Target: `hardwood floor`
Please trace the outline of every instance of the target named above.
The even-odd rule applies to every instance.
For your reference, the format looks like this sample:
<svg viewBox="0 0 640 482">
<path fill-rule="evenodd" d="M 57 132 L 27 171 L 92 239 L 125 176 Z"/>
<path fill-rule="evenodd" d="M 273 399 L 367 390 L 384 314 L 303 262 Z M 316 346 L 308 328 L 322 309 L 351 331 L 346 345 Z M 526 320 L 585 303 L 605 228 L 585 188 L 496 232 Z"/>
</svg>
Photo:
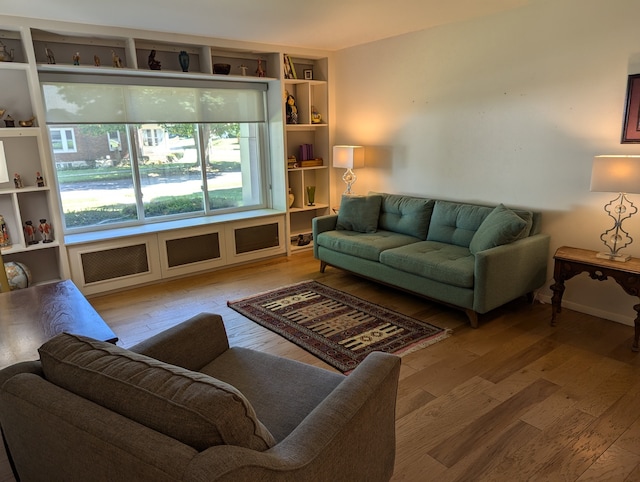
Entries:
<svg viewBox="0 0 640 482">
<path fill-rule="evenodd" d="M 549 326 L 551 306 L 517 300 L 480 318 L 480 328 L 471 330 L 463 313 L 347 274 L 330 266 L 324 274 L 319 273 L 319 264 L 308 251 L 291 256 L 93 298 L 89 300 L 120 338 L 119 345 L 128 346 L 200 312 L 209 311 L 222 314 L 231 344 L 254 348 L 333 370 L 328 365 L 277 335 L 248 320 L 227 307 L 225 302 L 310 278 L 422 320 L 454 330 L 451 337 L 433 346 L 407 355 L 402 360 L 397 409 L 397 454 L 394 481 L 559 481 L 640 481 L 640 354 L 631 352 L 633 328 L 564 309 L 555 328 Z M 4 455 L 0 453 L 0 481 L 12 481 Z"/>
</svg>

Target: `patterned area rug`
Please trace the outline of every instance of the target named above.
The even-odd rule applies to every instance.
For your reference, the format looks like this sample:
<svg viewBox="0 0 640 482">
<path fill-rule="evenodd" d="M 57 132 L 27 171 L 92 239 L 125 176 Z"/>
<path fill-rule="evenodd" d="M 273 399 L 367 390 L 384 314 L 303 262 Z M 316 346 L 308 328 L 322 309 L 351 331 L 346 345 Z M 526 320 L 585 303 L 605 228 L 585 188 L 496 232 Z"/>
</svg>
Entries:
<svg viewBox="0 0 640 482">
<path fill-rule="evenodd" d="M 290 340 L 344 373 L 351 371 L 372 351 L 382 351 L 392 353 L 400 356 L 435 343 L 449 336 L 450 331 L 437 327 L 364 300 L 314 281 L 307 281 L 235 301 L 228 301 L 228 306 L 248 318 Z"/>
</svg>

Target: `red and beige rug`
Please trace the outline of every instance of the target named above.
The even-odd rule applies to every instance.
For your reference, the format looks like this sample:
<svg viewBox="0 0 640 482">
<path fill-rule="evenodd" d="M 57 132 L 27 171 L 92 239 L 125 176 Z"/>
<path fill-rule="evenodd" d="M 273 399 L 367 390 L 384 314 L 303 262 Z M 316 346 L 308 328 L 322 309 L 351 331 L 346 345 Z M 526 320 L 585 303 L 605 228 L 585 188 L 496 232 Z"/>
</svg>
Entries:
<svg viewBox="0 0 640 482">
<path fill-rule="evenodd" d="M 314 281 L 307 281 L 277 289 L 239 300 L 228 301 L 228 306 L 253 321 L 283 336 L 344 373 L 351 371 L 372 351 L 382 351 L 392 353 L 400 356 L 435 343 L 449 336 L 449 331 L 399 313 Z"/>
</svg>

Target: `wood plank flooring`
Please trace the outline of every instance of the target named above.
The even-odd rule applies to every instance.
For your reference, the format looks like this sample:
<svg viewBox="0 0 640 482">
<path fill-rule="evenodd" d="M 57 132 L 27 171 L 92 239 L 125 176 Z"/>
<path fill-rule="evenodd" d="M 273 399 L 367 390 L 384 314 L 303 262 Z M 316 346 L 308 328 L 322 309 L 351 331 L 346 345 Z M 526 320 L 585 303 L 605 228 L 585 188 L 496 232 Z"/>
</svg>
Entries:
<svg viewBox="0 0 640 482">
<path fill-rule="evenodd" d="M 397 407 L 397 457 L 393 481 L 640 481 L 640 354 L 631 352 L 633 328 L 565 309 L 558 319 L 558 327 L 549 327 L 551 306 L 519 300 L 481 317 L 479 330 L 470 329 L 463 313 L 348 274 L 330 266 L 323 275 L 309 250 L 290 256 L 92 298 L 91 303 L 120 338 L 120 345 L 127 347 L 204 310 L 222 314 L 231 344 L 265 351 L 333 370 L 328 365 L 291 343 L 229 309 L 225 302 L 300 281 L 313 279 L 422 320 L 453 330 L 451 338 L 403 357 Z M 13 481 L 3 452 L 0 456 L 0 481 Z"/>
</svg>

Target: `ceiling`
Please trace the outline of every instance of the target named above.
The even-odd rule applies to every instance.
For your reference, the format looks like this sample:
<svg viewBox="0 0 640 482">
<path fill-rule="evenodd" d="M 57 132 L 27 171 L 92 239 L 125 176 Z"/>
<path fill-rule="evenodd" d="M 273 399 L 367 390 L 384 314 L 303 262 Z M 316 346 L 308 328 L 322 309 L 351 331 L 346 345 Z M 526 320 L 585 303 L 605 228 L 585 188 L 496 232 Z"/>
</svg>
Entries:
<svg viewBox="0 0 640 482">
<path fill-rule="evenodd" d="M 199 35 L 211 37 L 331 51 L 449 23 L 457 22 L 524 6 L 536 0 L 327 0 L 320 1 L 304 0 L 111 0 L 104 2 L 81 0 L 30 0 L 25 1 L 1 2 L 0 14 L 109 26 L 116 26 L 157 31 Z"/>
</svg>

